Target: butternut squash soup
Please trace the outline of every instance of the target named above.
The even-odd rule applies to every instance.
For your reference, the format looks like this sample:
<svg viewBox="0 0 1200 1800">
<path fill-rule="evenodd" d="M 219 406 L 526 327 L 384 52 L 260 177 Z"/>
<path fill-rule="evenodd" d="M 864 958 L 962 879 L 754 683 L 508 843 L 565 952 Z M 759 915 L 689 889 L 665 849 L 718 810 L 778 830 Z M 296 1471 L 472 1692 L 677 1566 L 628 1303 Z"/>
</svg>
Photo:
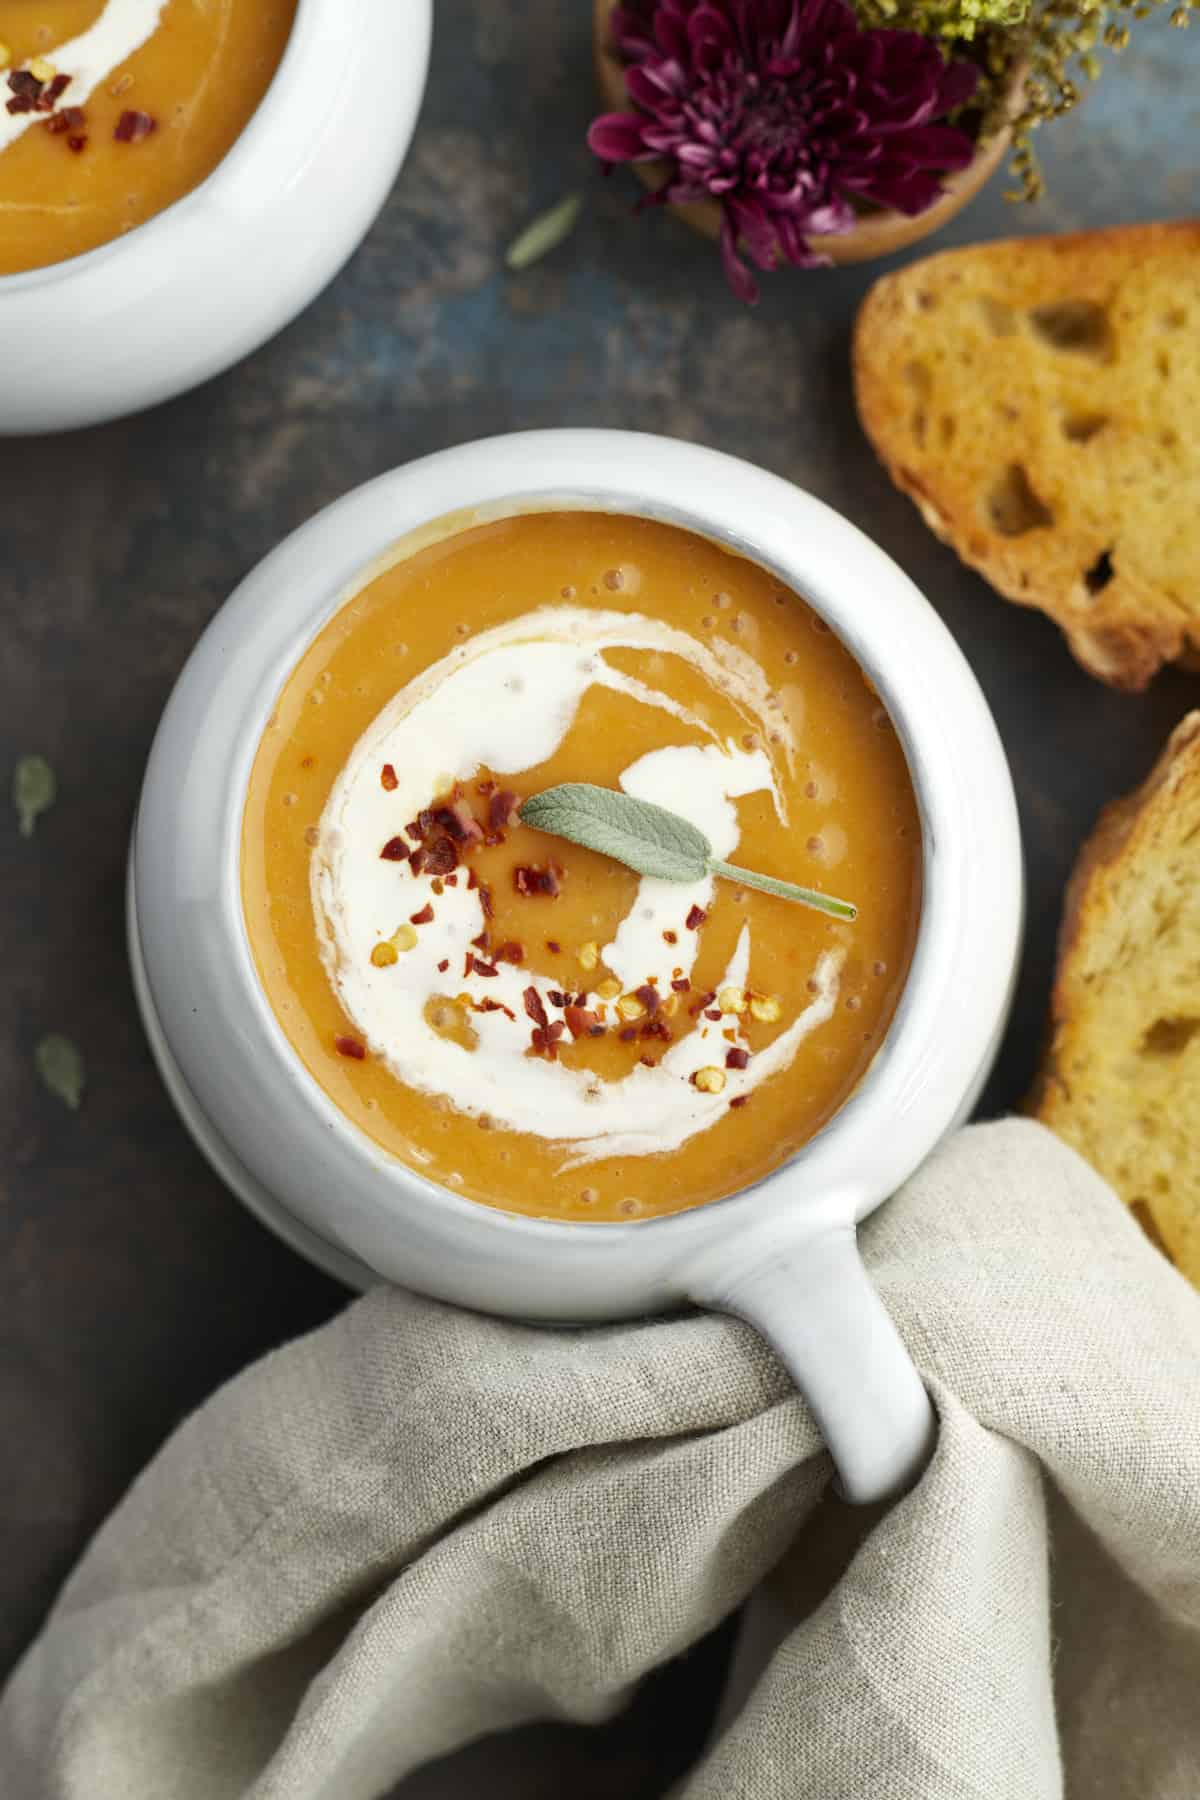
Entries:
<svg viewBox="0 0 1200 1800">
<path fill-rule="evenodd" d="M 0 255 L 0 275 L 52 265 L 104 244 L 151 218 L 200 184 L 222 160 L 257 109 L 279 65 L 293 24 L 297 0 L 0 0 Z"/>
<path fill-rule="evenodd" d="M 665 1214 L 724 1196 L 764 1176 L 823 1126 L 856 1086 L 886 1034 L 907 974 L 920 907 L 920 826 L 904 756 L 885 710 L 850 654 L 806 605 L 760 568 L 697 536 L 661 523 L 590 512 L 554 512 L 489 523 L 395 560 L 341 607 L 290 675 L 256 754 L 243 821 L 243 912 L 261 981 L 282 1029 L 312 1076 L 357 1127 L 413 1169 L 475 1200 L 517 1213 L 607 1222 Z M 852 901 L 858 918 L 846 923 L 726 879 L 655 880 L 519 821 L 522 800 L 562 782 L 596 783 L 672 809 L 706 833 L 716 857 Z"/>
</svg>

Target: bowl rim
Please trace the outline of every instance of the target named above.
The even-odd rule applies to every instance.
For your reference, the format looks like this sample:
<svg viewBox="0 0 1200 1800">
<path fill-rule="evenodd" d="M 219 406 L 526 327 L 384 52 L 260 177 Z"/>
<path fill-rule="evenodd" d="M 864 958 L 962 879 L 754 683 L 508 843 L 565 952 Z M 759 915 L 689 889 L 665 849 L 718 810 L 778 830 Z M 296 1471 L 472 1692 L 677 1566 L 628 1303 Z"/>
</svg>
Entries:
<svg viewBox="0 0 1200 1800">
<path fill-rule="evenodd" d="M 516 434 L 457 447 L 394 470 L 353 491 L 293 533 L 253 571 L 210 625 L 173 694 L 151 756 L 135 842 L 135 873 L 149 987 L 173 1053 L 207 1113 L 213 1080 L 191 1046 L 173 1040 L 180 1007 L 162 992 L 165 971 L 145 834 L 164 827 L 164 785 L 182 707 L 196 716 L 219 714 L 221 796 L 209 813 L 209 851 L 215 850 L 219 931 L 246 1030 L 272 1063 L 272 1096 L 314 1145 L 321 1141 L 383 1206 L 399 1239 L 410 1226 L 431 1237 L 501 1248 L 504 1259 L 578 1257 L 581 1237 L 613 1266 L 634 1243 L 651 1285 L 669 1283 L 670 1261 L 761 1223 L 800 1187 L 846 1217 L 862 1218 L 898 1186 L 954 1122 L 994 1049 L 1011 990 L 1023 915 L 1019 828 L 1007 764 L 986 701 L 952 637 L 906 576 L 847 520 L 781 479 L 719 452 L 637 433 L 583 430 Z M 564 506 L 658 518 L 699 532 L 768 569 L 830 624 L 876 685 L 902 740 L 920 810 L 923 842 L 923 905 L 909 977 L 885 1041 L 853 1094 L 799 1152 L 752 1186 L 691 1210 L 631 1221 L 564 1222 L 487 1207 L 423 1177 L 362 1134 L 301 1064 L 258 981 L 240 902 L 241 825 L 250 766 L 280 689 L 313 637 L 384 562 L 484 520 Z M 362 1233 L 352 1205 L 336 1220 L 323 1216 L 318 1229 L 378 1269 L 378 1232 Z M 888 591 L 887 607 L 860 605 L 847 591 L 848 571 L 872 576 Z M 216 685 L 235 656 L 241 664 L 238 705 L 213 708 Z M 464 1296 L 452 1273 L 413 1284 L 455 1300 Z M 949 715 L 974 733 L 972 745 L 946 741 Z M 992 814 L 987 842 L 974 829 L 972 807 L 978 802 Z M 186 808 L 179 807 L 175 848 L 186 856 Z M 251 616 L 261 631 L 254 647 L 243 640 Z M 958 1045 L 956 1067 L 942 1040 Z"/>
</svg>

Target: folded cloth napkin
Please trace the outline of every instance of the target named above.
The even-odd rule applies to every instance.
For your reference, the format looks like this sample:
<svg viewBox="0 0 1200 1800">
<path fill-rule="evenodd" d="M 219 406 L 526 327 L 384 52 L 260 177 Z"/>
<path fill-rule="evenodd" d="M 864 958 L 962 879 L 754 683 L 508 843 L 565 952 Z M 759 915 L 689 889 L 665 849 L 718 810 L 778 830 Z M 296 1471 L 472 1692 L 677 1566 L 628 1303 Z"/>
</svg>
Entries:
<svg viewBox="0 0 1200 1800">
<path fill-rule="evenodd" d="M 771 1577 L 781 1638 L 679 1792 L 683 1800 L 1196 1800 L 1200 1792 L 1200 1301 L 1086 1166 L 1036 1124 L 1011 1122 L 961 1132 L 862 1231 L 866 1257 L 934 1396 L 941 1432 L 930 1467 L 908 1497 L 865 1520 L 857 1548 L 837 1550 L 828 1461 L 810 1416 L 767 1347 L 743 1324 L 709 1315 L 557 1333 L 486 1319 L 384 1288 L 236 1379 L 176 1433 L 94 1540 L 0 1704 L 0 1791 L 7 1800 L 370 1800 L 422 1762 L 487 1731 L 539 1718 L 598 1721 L 618 1709 L 642 1674 L 696 1640 Z"/>
</svg>

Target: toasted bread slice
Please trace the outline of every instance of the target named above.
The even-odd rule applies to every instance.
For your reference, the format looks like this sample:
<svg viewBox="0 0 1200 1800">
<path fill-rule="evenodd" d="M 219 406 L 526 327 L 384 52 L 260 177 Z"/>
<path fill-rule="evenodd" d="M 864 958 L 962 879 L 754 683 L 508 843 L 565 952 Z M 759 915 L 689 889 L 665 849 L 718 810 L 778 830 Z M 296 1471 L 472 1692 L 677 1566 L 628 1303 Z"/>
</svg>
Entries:
<svg viewBox="0 0 1200 1800">
<path fill-rule="evenodd" d="M 1093 674 L 1119 688 L 1142 690 L 1163 662 L 1193 656 L 1200 647 L 1200 220 L 1008 241 L 934 255 L 876 283 L 860 309 L 854 340 L 856 394 L 862 424 L 894 481 L 915 500 L 928 524 L 1009 599 L 1042 609 L 1059 623 L 1077 659 Z"/>
<path fill-rule="evenodd" d="M 1157 766 L 1140 790 L 1107 808 L 1081 854 L 1067 892 L 1052 1007 L 1052 1040 L 1030 1109 L 1105 1176 L 1183 1273 L 1200 1287 L 1200 712 L 1192 712 L 1174 731 Z"/>
</svg>

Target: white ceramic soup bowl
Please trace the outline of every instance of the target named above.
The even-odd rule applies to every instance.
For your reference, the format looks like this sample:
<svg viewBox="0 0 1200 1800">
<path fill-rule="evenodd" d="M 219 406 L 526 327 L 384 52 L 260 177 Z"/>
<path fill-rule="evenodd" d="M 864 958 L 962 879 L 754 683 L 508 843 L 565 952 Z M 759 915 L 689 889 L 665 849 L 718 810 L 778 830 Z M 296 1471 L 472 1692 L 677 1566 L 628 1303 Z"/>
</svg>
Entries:
<svg viewBox="0 0 1200 1800">
<path fill-rule="evenodd" d="M 694 1302 L 744 1316 L 764 1332 L 792 1371 L 825 1432 L 847 1492 L 862 1500 L 894 1490 L 919 1468 L 933 1431 L 927 1396 L 856 1253 L 855 1224 L 892 1193 L 972 1105 L 992 1061 L 1007 1012 L 1022 927 L 1022 865 L 1014 797 L 1003 751 L 981 691 L 949 633 L 903 573 L 850 523 L 784 481 L 709 449 L 632 433 L 581 430 L 514 435 L 450 450 L 384 476 L 341 500 L 296 532 L 251 574 L 213 620 L 182 673 L 153 745 L 133 841 L 131 951 L 148 1027 L 169 1084 L 198 1140 L 233 1187 L 292 1241 L 353 1281 L 381 1277 L 469 1307 L 538 1321 L 589 1322 L 653 1313 Z M 361 1134 L 326 1096 L 291 1049 L 256 979 L 239 894 L 244 792 L 261 735 L 284 682 L 311 639 L 398 539 L 415 547 L 489 519 L 550 508 L 585 508 L 661 519 L 694 529 L 750 557 L 808 600 L 853 651 L 886 702 L 906 751 L 923 822 L 924 898 L 912 970 L 889 1035 L 851 1099 L 794 1158 L 750 1190 L 694 1210 L 638 1223 L 563 1223 L 494 1211 L 420 1177 Z"/>
<path fill-rule="evenodd" d="M 17 353 L 5 357 L 0 394 L 0 435 L 53 432 L 121 417 L 182 393 L 226 369 L 277 333 L 318 295 L 362 241 L 395 180 L 412 136 L 424 90 L 432 29 L 432 0 L 299 0 L 293 31 L 276 77 L 255 114 L 226 157 L 200 186 L 130 233 L 69 261 L 0 279 L 0 341 Z"/>
</svg>

